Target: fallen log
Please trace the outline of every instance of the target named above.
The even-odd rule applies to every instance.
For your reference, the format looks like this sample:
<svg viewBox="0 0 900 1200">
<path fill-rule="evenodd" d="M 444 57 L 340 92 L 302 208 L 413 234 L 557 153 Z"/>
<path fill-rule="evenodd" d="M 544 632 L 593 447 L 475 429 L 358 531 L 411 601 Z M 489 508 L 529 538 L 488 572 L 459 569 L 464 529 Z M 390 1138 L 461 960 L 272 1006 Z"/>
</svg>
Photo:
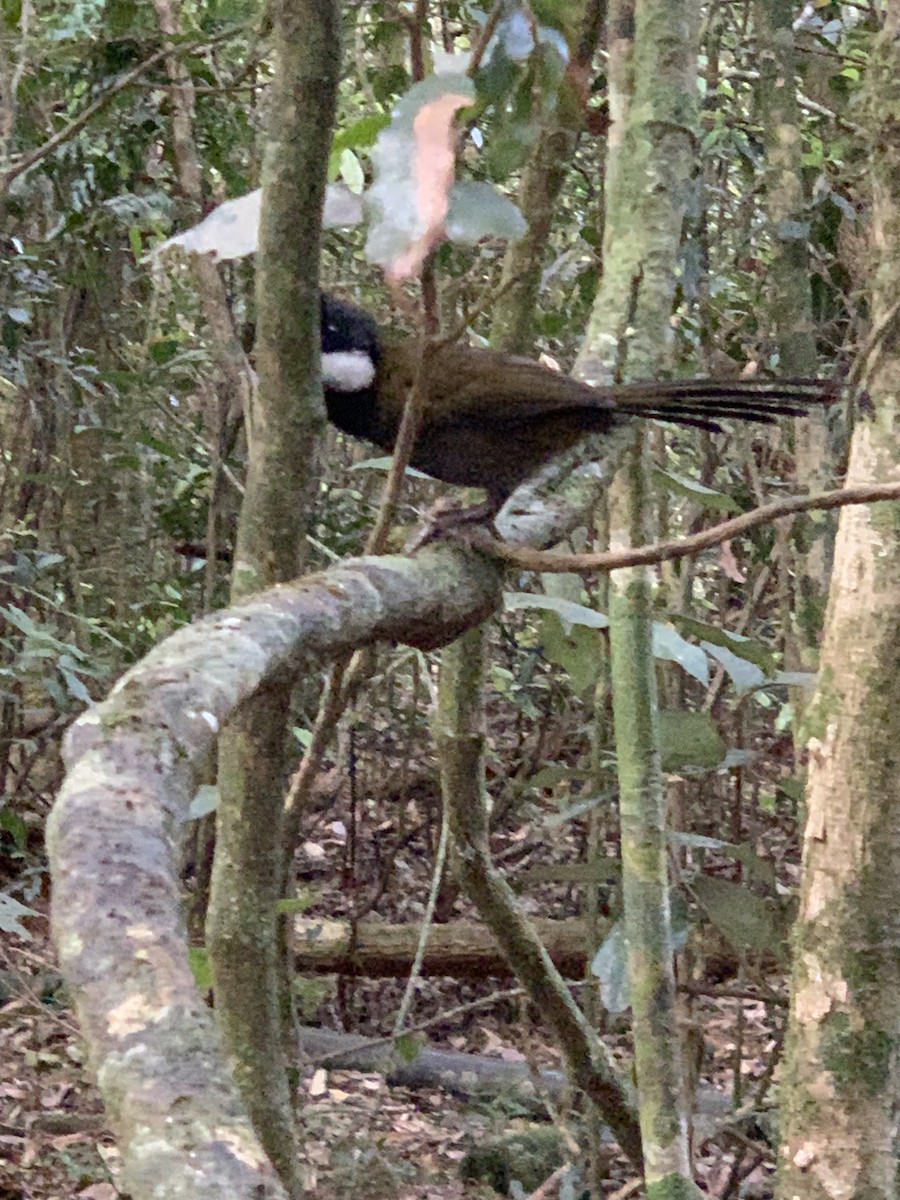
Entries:
<svg viewBox="0 0 900 1200">
<path fill-rule="evenodd" d="M 406 976 L 411 969 L 420 937 L 420 926 L 361 922 L 354 928 L 347 922 L 325 918 L 298 917 L 295 921 L 296 969 L 302 973 L 355 975 L 369 978 Z M 448 976 L 459 979 L 493 977 L 508 979 L 511 973 L 490 932 L 480 923 L 471 920 L 431 926 L 421 972 L 424 976 Z M 535 919 L 532 923 L 557 969 L 568 978 L 583 978 L 589 951 L 585 923 L 580 920 Z"/>
</svg>

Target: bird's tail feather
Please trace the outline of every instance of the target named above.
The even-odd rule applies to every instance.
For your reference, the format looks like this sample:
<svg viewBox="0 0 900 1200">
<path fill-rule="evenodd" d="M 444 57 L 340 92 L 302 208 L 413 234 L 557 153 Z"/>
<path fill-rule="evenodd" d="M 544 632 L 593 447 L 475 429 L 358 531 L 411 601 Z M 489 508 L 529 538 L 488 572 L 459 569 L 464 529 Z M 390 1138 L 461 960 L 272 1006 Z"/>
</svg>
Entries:
<svg viewBox="0 0 900 1200">
<path fill-rule="evenodd" d="M 734 380 L 688 380 L 620 385 L 614 390 L 615 408 L 621 413 L 717 430 L 719 420 L 735 419 L 770 424 L 781 416 L 804 416 L 810 408 L 833 403 L 839 393 L 837 385 L 818 379 L 759 380 L 751 378 Z"/>
</svg>

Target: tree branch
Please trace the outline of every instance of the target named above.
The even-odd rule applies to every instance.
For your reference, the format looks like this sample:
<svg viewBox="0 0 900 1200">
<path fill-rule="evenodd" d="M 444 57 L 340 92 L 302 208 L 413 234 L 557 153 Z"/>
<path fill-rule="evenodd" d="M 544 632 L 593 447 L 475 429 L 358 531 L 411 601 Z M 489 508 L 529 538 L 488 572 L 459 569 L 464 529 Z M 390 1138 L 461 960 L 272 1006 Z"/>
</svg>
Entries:
<svg viewBox="0 0 900 1200">
<path fill-rule="evenodd" d="M 500 575 L 484 556 L 442 545 L 411 559 L 389 556 L 349 560 L 324 573 L 271 589 L 172 634 L 122 677 L 109 697 L 73 723 L 66 740 L 67 777 L 48 821 L 47 840 L 54 889 L 52 924 L 60 959 L 123 1158 L 129 1193 L 139 1200 L 190 1195 L 198 1200 L 288 1200 L 263 1154 L 225 1062 L 221 1038 L 199 994 L 189 966 L 175 856 L 176 829 L 186 817 L 201 769 L 227 716 L 262 686 L 310 670 L 359 646 L 401 641 L 427 648 L 446 643 L 498 607 Z"/>
<path fill-rule="evenodd" d="M 611 570 L 638 565 L 656 564 L 693 555 L 777 520 L 804 512 L 829 510 L 847 506 L 900 499 L 900 483 L 866 485 L 837 489 L 811 496 L 790 497 L 761 506 L 687 537 L 659 542 L 644 546 L 594 554 L 558 553 L 516 548 L 489 536 L 483 529 L 464 534 L 467 541 L 505 561 L 527 570 L 585 573 Z"/>
</svg>

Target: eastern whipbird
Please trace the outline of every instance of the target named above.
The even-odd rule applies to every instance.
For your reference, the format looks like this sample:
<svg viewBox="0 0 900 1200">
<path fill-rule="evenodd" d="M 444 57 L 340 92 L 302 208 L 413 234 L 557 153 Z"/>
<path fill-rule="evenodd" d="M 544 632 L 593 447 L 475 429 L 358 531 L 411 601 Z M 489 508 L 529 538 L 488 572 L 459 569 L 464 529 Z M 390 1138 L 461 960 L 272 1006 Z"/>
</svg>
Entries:
<svg viewBox="0 0 900 1200">
<path fill-rule="evenodd" d="M 835 395 L 833 384 L 815 379 L 692 379 L 593 387 L 527 358 L 458 344 L 435 346 L 427 359 L 422 420 L 409 465 L 450 484 L 485 488 L 488 502 L 478 510 L 477 519 L 492 519 L 515 489 L 548 461 L 592 433 L 606 433 L 628 418 L 636 417 L 719 431 L 723 419 L 772 424 L 780 416 L 803 416 L 810 407 L 830 403 Z M 325 294 L 321 303 L 322 375 L 328 419 L 341 430 L 392 453 L 407 396 L 414 384 L 421 348 L 415 339 L 383 330 L 363 308 Z"/>
</svg>

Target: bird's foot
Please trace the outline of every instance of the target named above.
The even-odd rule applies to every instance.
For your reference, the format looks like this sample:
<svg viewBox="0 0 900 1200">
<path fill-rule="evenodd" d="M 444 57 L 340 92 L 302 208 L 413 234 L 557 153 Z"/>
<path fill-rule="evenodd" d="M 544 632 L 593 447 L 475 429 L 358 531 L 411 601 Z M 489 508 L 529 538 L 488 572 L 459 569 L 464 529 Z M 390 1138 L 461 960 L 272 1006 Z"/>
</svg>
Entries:
<svg viewBox="0 0 900 1200">
<path fill-rule="evenodd" d="M 496 537 L 499 537 L 493 523 L 497 510 L 497 506 L 488 500 L 479 504 L 464 506 L 450 499 L 441 499 L 425 515 L 422 526 L 415 533 L 406 548 L 408 553 L 412 553 L 435 541 L 454 535 L 476 526 L 484 527 Z"/>
</svg>

